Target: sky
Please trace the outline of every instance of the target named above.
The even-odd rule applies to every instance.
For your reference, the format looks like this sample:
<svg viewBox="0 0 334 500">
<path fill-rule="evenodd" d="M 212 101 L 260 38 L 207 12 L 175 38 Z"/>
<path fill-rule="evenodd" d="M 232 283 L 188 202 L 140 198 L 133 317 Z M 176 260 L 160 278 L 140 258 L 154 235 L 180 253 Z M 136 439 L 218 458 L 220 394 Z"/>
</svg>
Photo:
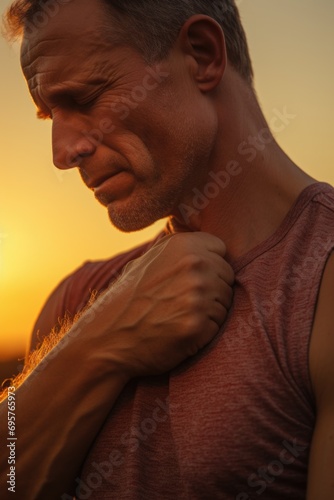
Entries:
<svg viewBox="0 0 334 500">
<path fill-rule="evenodd" d="M 0 124 L 1 152 L 0 175 L 0 361 L 6 357 L 23 355 L 35 320 L 47 296 L 60 281 L 85 261 L 108 258 L 155 236 L 165 224 L 162 220 L 144 231 L 125 235 L 111 226 L 105 209 L 96 202 L 93 195 L 83 184 L 76 171 L 59 171 L 52 164 L 50 141 L 51 123 L 36 120 L 34 108 L 20 69 L 18 45 L 11 46 L 0 38 L 1 75 L 0 84 Z M 334 112 L 333 84 L 334 80 L 333 50 L 334 46 L 334 0 L 237 0 L 248 38 L 255 74 L 255 88 L 267 120 L 285 113 L 292 117 L 275 136 L 280 145 L 299 166 L 316 179 L 334 184 L 333 120 Z M 0 0 L 0 8 L 3 13 L 10 1 Z"/>
</svg>

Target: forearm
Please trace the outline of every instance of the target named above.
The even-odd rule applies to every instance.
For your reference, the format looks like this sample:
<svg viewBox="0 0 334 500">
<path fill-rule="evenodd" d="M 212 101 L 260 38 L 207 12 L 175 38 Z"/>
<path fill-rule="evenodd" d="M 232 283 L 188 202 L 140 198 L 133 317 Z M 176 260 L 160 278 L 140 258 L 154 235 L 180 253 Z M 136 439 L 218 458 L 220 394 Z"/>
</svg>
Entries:
<svg viewBox="0 0 334 500">
<path fill-rule="evenodd" d="M 15 466 L 16 486 L 15 491 L 16 497 L 28 500 L 47 499 L 59 499 L 62 494 L 71 490 L 75 479 L 91 444 L 127 380 L 118 365 L 111 360 L 107 365 L 106 358 L 101 359 L 92 352 L 89 336 L 90 325 L 83 323 L 80 335 L 71 336 L 71 331 L 43 361 L 16 391 L 16 461 Z M 13 498 L 13 493 L 9 492 L 7 483 L 9 470 L 8 453 L 1 453 L 1 488 L 1 498 Z M 7 422 L 7 401 L 3 401 L 0 408 L 1 436 L 1 448 L 6 451 L 8 433 Z"/>
<path fill-rule="evenodd" d="M 27 500 L 53 500 L 70 491 L 89 448 L 122 389 L 130 378 L 166 373 L 210 342 L 222 325 L 232 301 L 233 270 L 223 259 L 227 248 L 220 240 L 205 232 L 186 235 L 175 235 L 160 242 L 144 255 L 128 264 L 119 280 L 95 301 L 17 391 L 17 437 L 16 490 L 18 497 Z M 1 444 L 7 440 L 7 407 L 5 402 L 1 408 Z M 9 466 L 4 455 L 1 464 L 1 484 L 7 495 L 3 498 L 10 498 L 6 483 Z M 179 295 L 175 301 L 175 289 Z"/>
</svg>

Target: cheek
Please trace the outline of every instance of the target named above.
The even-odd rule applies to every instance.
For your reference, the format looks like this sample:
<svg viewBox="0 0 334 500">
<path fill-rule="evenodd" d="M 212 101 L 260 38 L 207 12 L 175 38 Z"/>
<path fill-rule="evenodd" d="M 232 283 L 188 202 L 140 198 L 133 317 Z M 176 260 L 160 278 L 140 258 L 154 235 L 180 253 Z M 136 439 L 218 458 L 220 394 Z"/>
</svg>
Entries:
<svg viewBox="0 0 334 500">
<path fill-rule="evenodd" d="M 135 119 L 138 120 L 138 114 L 143 116 L 148 116 L 152 113 L 146 109 L 152 98 L 152 92 L 148 91 L 143 85 L 138 84 L 138 82 L 134 82 L 126 85 L 118 85 L 117 88 L 103 93 L 96 102 L 94 106 L 94 112 L 100 115 L 107 115 L 112 118 L 116 125 L 124 125 L 129 126 Z"/>
<path fill-rule="evenodd" d="M 180 106 L 176 103 L 174 94 L 170 93 L 163 96 L 153 93 L 145 101 L 139 102 L 133 99 L 117 94 L 101 100 L 98 112 L 100 123 L 103 118 L 108 126 L 111 122 L 113 130 L 105 136 L 106 143 L 109 147 L 118 151 L 127 161 L 138 177 L 156 179 L 160 176 L 166 180 L 168 176 L 179 176 L 183 169 L 189 170 L 194 162 L 194 157 L 203 145 L 203 135 L 200 130 L 201 118 L 197 116 L 196 111 L 189 104 L 189 99 Z"/>
</svg>

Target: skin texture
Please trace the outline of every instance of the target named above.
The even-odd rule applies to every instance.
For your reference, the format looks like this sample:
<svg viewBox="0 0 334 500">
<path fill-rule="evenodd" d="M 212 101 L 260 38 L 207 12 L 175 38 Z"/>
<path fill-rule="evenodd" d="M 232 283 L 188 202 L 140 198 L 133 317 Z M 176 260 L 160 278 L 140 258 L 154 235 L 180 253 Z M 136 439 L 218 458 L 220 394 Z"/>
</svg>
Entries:
<svg viewBox="0 0 334 500">
<path fill-rule="evenodd" d="M 126 271 L 136 277 L 138 284 L 132 294 L 129 285 L 115 292 L 117 319 L 103 307 L 93 322 L 84 326 L 80 349 L 83 356 L 88 348 L 93 367 L 114 383 L 106 400 L 104 381 L 96 381 L 83 405 L 78 404 L 76 416 L 71 413 L 71 398 L 84 390 L 86 379 L 78 379 L 50 408 L 45 444 L 40 443 L 22 460 L 20 474 L 26 498 L 50 498 L 69 487 L 101 422 L 128 379 L 135 375 L 158 373 L 156 368 L 171 369 L 162 362 L 170 358 L 175 365 L 210 341 L 223 321 L 230 303 L 232 276 L 226 262 L 243 254 L 274 233 L 303 189 L 314 182 L 293 163 L 273 139 L 260 149 L 250 163 L 238 150 L 241 144 L 268 127 L 253 92 L 234 71 L 227 59 L 223 34 L 217 23 L 205 16 L 194 16 L 185 23 L 168 57 L 153 69 L 163 76 L 157 87 L 143 60 L 133 47 L 111 47 L 99 30 L 105 13 L 102 3 L 84 0 L 69 2 L 42 30 L 23 40 L 21 61 L 30 91 L 42 115 L 53 119 L 52 145 L 55 165 L 61 169 L 78 167 L 83 180 L 107 208 L 112 223 L 124 231 L 139 229 L 165 216 L 170 216 L 171 225 L 176 232 L 199 232 L 194 242 L 192 234 L 174 235 L 169 243 L 151 264 L 151 253 L 144 262 L 152 272 L 141 275 L 143 261 L 132 263 Z M 333 498 L 330 468 L 317 465 L 326 445 L 327 464 L 333 462 L 333 399 L 331 361 L 334 348 L 328 340 L 332 316 L 334 266 L 328 264 L 319 300 L 310 353 L 310 370 L 319 409 L 311 457 L 308 500 Z M 41 422 L 33 411 L 33 404 L 44 399 L 75 351 L 70 334 L 68 344 L 43 371 L 43 383 L 21 386 L 21 403 L 27 414 L 29 433 L 27 443 L 39 435 Z M 212 175 L 219 175 L 231 161 L 238 161 L 239 174 L 200 210 L 194 212 L 186 221 L 180 207 L 193 205 L 195 188 L 202 193 Z M 161 330 L 156 325 L 167 308 L 164 327 L 177 326 L 175 339 L 165 338 L 161 345 Z M 130 106 L 132 92 L 145 82 L 151 87 L 145 99 Z M 178 302 L 176 310 L 171 298 L 182 282 L 192 300 Z M 178 274 L 166 269 L 165 262 L 179 262 L 183 263 Z M 89 432 L 83 436 L 76 425 L 85 416 Z M 52 414 L 58 408 L 62 408 L 63 418 L 53 423 Z M 198 306 L 205 290 L 209 303 L 203 308 Z M 35 471 L 30 464 L 39 463 L 39 455 L 46 459 Z M 196 322 L 186 321 L 196 310 Z M 224 274 L 216 279 L 223 262 Z M 146 344 L 142 333 L 150 331 Z M 208 336 L 200 337 L 205 325 Z M 120 331 L 125 344 L 118 344 Z M 159 363 L 155 366 L 153 353 L 158 356 Z M 58 437 L 59 446 L 55 448 L 54 435 Z M 93 401 L 99 401 L 99 407 L 91 406 Z M 112 179 L 101 187 L 102 180 Z M 134 356 L 139 346 L 140 357 Z"/>
<path fill-rule="evenodd" d="M 124 120 L 119 105 L 131 101 L 131 91 L 142 85 L 147 73 L 147 67 L 141 56 L 133 48 L 111 47 L 101 35 L 101 10 L 83 0 L 78 14 L 75 1 L 62 8 L 55 21 L 23 42 L 21 62 L 32 96 L 44 115 L 51 115 L 53 122 L 52 138 L 54 162 L 59 169 L 72 168 L 78 164 L 84 182 L 91 187 L 100 179 L 113 175 L 119 168 L 124 172 L 102 192 L 96 191 L 97 197 L 107 206 L 111 221 L 121 229 L 127 231 L 141 228 L 165 216 L 171 216 L 177 226 L 185 230 L 201 230 L 215 234 L 225 242 L 230 256 L 238 257 L 274 232 L 303 188 L 314 181 L 296 167 L 273 140 L 250 164 L 245 156 L 238 155 L 238 146 L 250 136 L 255 137 L 267 126 L 253 93 L 228 63 L 222 31 L 217 23 L 205 16 L 195 16 L 185 24 L 168 58 L 158 63 L 161 72 L 169 75 L 154 89 L 147 92 L 147 98 L 130 111 Z M 209 173 L 221 173 L 232 160 L 238 160 L 242 174 L 186 224 L 179 210 L 181 203 L 192 206 L 196 187 L 201 193 L 210 179 Z M 98 142 L 88 139 L 92 131 L 101 130 L 102 120 L 112 120 L 115 129 L 110 133 L 104 133 Z M 81 21 L 72 26 L 71 20 L 75 17 Z M 86 33 L 83 45 L 81 32 Z"/>
<path fill-rule="evenodd" d="M 333 311 L 334 295 L 334 255 L 332 254 L 328 261 L 324 274 L 318 300 L 318 304 L 313 329 L 310 348 L 310 370 L 317 407 L 317 418 L 311 451 L 309 471 L 308 492 L 307 500 L 331 500 L 334 496 L 333 466 L 334 462 L 334 390 L 333 386 L 334 374 L 334 365 L 333 361 L 334 351 L 333 321 L 334 317 Z"/>
<path fill-rule="evenodd" d="M 83 45 L 78 24 L 68 31 L 71 17 L 66 14 L 67 9 L 58 15 L 62 28 L 51 25 L 42 35 L 43 41 L 33 39 L 22 45 L 22 63 L 32 96 L 45 115 L 51 115 L 53 123 L 53 153 L 55 165 L 60 168 L 68 168 L 79 163 L 81 176 L 88 186 L 93 186 L 98 179 L 108 177 L 121 170 L 122 174 L 107 191 L 95 196 L 108 207 L 110 218 L 114 225 L 125 231 L 143 228 L 158 219 L 170 215 L 192 184 L 191 176 L 206 164 L 216 131 L 214 113 L 206 110 L 205 103 L 196 112 L 193 108 L 194 90 L 186 79 L 181 60 L 176 59 L 161 65 L 161 69 L 167 76 L 160 85 L 151 77 L 146 85 L 148 74 L 146 65 L 139 54 L 133 49 L 123 47 L 112 53 L 110 44 L 101 39 L 101 33 L 95 29 L 100 23 L 100 11 L 89 6 L 90 14 L 86 21 L 85 31 L 90 42 Z M 156 87 L 146 92 L 150 95 L 136 109 L 132 108 L 124 120 L 126 101 L 133 101 L 131 94 L 134 89 L 144 86 Z M 113 133 L 105 134 L 98 145 L 90 133 L 94 130 L 101 130 L 101 123 L 111 119 L 113 124 Z M 43 51 L 48 51 L 49 57 L 39 57 Z M 73 58 L 78 62 L 76 67 L 72 64 Z M 201 128 L 195 125 L 201 122 Z"/>
<path fill-rule="evenodd" d="M 16 391 L 16 429 L 23 429 L 17 446 L 16 469 L 16 496 L 26 500 L 57 500 L 65 492 L 75 491 L 74 481 L 94 439 L 123 388 L 134 377 L 161 374 L 170 370 L 209 343 L 219 330 L 225 319 L 232 300 L 233 271 L 224 258 L 226 250 L 224 243 L 212 234 L 200 233 L 171 235 L 163 239 L 144 255 L 128 264 L 119 280 L 94 302 L 39 364 L 24 382 Z M 14 494 L 7 490 L 7 453 L 0 454 L 0 483 L 2 498 L 11 499 Z M 0 404 L 0 441 L 5 443 L 7 435 L 7 401 Z M 175 289 L 180 294 L 175 301 Z"/>
</svg>

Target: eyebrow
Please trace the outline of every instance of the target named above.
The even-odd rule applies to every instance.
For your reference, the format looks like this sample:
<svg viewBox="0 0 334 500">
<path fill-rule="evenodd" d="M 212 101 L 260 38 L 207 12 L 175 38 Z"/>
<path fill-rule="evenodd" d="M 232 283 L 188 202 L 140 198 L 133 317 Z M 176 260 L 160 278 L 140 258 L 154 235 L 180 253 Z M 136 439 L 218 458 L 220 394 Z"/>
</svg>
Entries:
<svg viewBox="0 0 334 500">
<path fill-rule="evenodd" d="M 50 98 L 54 101 L 70 97 L 75 97 L 81 92 L 86 91 L 88 85 L 94 88 L 108 84 L 108 82 L 100 77 L 100 79 L 95 77 L 95 79 L 93 78 L 85 84 L 79 83 L 75 84 L 71 81 L 67 88 L 58 88 L 57 86 L 54 88 L 51 87 L 49 90 Z M 50 113 L 43 111 L 43 109 L 35 102 L 37 108 L 36 113 L 37 119 L 44 120 L 51 119 Z"/>
<path fill-rule="evenodd" d="M 106 80 L 101 78 L 92 77 L 92 78 L 83 83 L 79 82 L 68 81 L 62 82 L 61 86 L 57 85 L 49 86 L 48 93 L 51 100 L 55 100 L 78 95 L 82 93 L 86 93 L 88 88 L 92 89 L 96 89 L 100 87 L 104 87 L 110 83 Z"/>
</svg>

